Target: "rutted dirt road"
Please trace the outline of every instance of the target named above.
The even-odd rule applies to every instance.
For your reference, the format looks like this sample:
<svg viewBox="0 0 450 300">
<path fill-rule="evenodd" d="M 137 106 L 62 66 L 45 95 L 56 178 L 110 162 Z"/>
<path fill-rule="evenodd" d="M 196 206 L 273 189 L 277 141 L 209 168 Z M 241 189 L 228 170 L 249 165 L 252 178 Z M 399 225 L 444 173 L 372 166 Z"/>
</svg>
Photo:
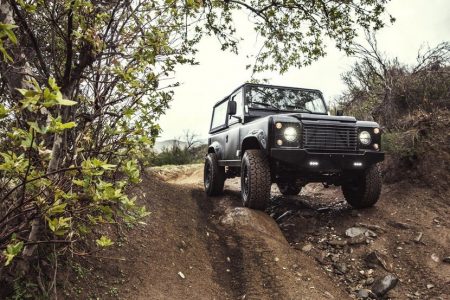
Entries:
<svg viewBox="0 0 450 300">
<path fill-rule="evenodd" d="M 299 196 L 289 197 L 281 196 L 274 185 L 272 204 L 266 213 L 241 208 L 238 179 L 227 180 L 224 196 L 207 198 L 202 188 L 202 165 L 153 169 L 159 179 L 147 175 L 134 193 L 153 212 L 146 220 L 147 225 L 131 230 L 128 235 L 118 234 L 118 243 L 127 245 L 109 251 L 100 262 L 86 261 L 81 263 L 82 267 L 93 271 L 72 281 L 67 290 L 68 297 L 82 294 L 89 297 L 135 299 L 347 299 L 370 296 L 375 297 L 372 292 L 383 292 L 382 278 L 391 273 L 391 283 L 398 280 L 397 285 L 381 297 L 395 299 L 450 299 L 450 264 L 445 260 L 450 254 L 449 194 L 434 194 L 430 190 L 405 184 L 385 186 L 379 203 L 374 208 L 357 211 L 346 205 L 339 189 L 325 189 L 320 185 L 308 185 Z M 89 282 L 89 287 L 79 292 L 73 289 Z"/>
</svg>

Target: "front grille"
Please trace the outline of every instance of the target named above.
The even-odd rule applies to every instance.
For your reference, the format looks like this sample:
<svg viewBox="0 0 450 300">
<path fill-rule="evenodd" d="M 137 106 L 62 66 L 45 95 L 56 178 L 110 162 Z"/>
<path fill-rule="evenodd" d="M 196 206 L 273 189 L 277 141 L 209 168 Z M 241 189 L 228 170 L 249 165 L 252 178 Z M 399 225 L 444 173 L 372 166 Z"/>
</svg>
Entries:
<svg viewBox="0 0 450 300">
<path fill-rule="evenodd" d="M 357 128 L 353 126 L 339 126 L 327 125 L 307 124 L 303 124 L 302 135 L 302 144 L 305 149 L 316 150 L 326 150 L 349 151 L 357 151 Z"/>
</svg>

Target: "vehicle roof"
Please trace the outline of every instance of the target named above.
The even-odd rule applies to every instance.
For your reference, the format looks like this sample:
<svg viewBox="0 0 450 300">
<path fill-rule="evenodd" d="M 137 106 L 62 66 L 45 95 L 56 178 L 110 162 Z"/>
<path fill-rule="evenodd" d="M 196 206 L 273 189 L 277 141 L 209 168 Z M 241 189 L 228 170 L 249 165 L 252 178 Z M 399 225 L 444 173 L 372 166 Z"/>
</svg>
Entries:
<svg viewBox="0 0 450 300">
<path fill-rule="evenodd" d="M 259 86 L 273 88 L 293 89 L 297 90 L 301 90 L 314 91 L 318 92 L 322 94 L 323 93 L 319 90 L 315 89 L 304 88 L 288 86 L 283 86 L 266 84 L 250 83 L 245 83 L 243 84 L 242 84 L 236 88 L 229 94 L 214 104 L 214 107 L 225 101 L 227 99 L 238 90 L 244 87 L 245 86 Z"/>
</svg>

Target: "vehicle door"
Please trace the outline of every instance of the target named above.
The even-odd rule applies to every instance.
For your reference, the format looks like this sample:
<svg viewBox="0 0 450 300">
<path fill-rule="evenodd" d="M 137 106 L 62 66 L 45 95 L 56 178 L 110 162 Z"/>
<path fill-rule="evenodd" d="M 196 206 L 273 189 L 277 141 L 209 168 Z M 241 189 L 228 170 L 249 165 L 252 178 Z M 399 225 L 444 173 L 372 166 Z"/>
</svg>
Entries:
<svg viewBox="0 0 450 300">
<path fill-rule="evenodd" d="M 219 160 L 225 160 L 225 150 L 227 131 L 228 107 L 229 97 L 218 104 L 213 108 L 213 113 L 211 121 L 210 132 L 210 145 L 214 146 L 217 156 Z"/>
<path fill-rule="evenodd" d="M 230 100 L 236 102 L 236 114 L 227 116 L 228 120 L 228 128 L 227 133 L 225 137 L 225 159 L 229 161 L 232 165 L 234 163 L 239 164 L 239 160 L 240 140 L 240 129 L 243 117 L 243 112 L 244 106 L 242 89 L 240 89 L 230 96 Z"/>
</svg>

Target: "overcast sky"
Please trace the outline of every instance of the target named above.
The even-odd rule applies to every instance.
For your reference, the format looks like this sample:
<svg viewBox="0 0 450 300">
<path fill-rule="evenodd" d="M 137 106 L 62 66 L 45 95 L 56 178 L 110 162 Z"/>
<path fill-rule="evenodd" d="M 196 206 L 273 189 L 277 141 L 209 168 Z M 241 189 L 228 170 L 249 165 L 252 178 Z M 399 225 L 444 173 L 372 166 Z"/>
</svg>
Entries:
<svg viewBox="0 0 450 300">
<path fill-rule="evenodd" d="M 239 55 L 221 51 L 218 42 L 213 38 L 206 39 L 200 42 L 198 56 L 199 66 L 184 66 L 177 68 L 175 77 L 182 85 L 176 89 L 174 99 L 171 103 L 171 107 L 159 121 L 163 131 L 159 140 L 164 140 L 181 137 L 184 131 L 188 129 L 198 134 L 203 138 L 207 138 L 212 108 L 214 103 L 230 93 L 238 86 L 250 79 L 251 73 L 244 67 L 252 61 L 246 57 L 255 53 L 260 43 L 245 19 L 235 21 L 238 31 L 238 35 L 245 38 L 240 47 Z M 414 63 L 417 55 L 417 50 L 424 45 L 434 46 L 442 41 L 450 41 L 450 0 L 393 0 L 387 7 L 388 12 L 398 20 L 392 25 L 388 25 L 377 34 L 379 48 L 390 57 L 398 57 L 401 62 Z M 282 75 L 275 73 L 266 73 L 258 77 L 268 78 L 270 84 L 283 85 L 321 89 L 327 101 L 336 97 L 344 88 L 340 75 L 349 69 L 354 60 L 330 45 L 327 50 L 328 55 L 308 67 L 292 70 Z"/>
</svg>

